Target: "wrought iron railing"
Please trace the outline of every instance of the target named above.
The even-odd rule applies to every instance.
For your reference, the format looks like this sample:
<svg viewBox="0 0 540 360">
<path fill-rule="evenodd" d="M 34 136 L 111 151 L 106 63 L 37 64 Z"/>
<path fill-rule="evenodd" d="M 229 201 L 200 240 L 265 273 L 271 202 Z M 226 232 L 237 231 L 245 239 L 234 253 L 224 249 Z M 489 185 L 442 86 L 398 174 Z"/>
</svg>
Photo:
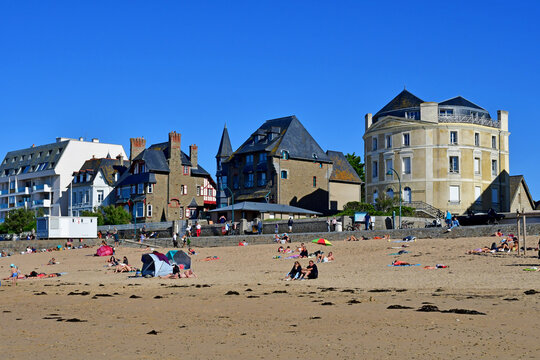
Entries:
<svg viewBox="0 0 540 360">
<path fill-rule="evenodd" d="M 500 127 L 500 122 L 484 116 L 463 115 L 455 114 L 457 115 L 452 114 L 446 115 L 439 114 L 438 118 L 440 123 L 467 123 L 498 128 Z"/>
</svg>

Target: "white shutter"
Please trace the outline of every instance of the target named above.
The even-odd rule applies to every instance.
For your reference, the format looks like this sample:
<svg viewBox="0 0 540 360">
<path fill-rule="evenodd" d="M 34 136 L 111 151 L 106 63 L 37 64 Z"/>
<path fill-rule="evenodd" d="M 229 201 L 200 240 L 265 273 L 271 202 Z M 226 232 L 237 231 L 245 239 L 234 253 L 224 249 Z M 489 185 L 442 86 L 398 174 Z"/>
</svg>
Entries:
<svg viewBox="0 0 540 360">
<path fill-rule="evenodd" d="M 450 192 L 449 201 L 452 202 L 458 202 L 460 201 L 459 186 L 450 186 L 449 188 Z"/>
</svg>

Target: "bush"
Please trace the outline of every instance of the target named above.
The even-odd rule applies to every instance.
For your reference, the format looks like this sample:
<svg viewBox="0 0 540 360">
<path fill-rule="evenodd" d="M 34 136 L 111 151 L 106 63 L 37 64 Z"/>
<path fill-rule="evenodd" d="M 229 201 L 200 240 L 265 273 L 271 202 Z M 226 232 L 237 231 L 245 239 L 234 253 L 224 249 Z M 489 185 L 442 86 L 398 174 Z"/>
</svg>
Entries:
<svg viewBox="0 0 540 360">
<path fill-rule="evenodd" d="M 98 208 L 93 211 L 82 211 L 80 215 L 85 216 L 97 217 L 98 222 L 98 226 L 107 225 L 114 225 L 129 224 L 131 220 L 131 214 L 121 207 L 116 207 L 113 205 L 109 205 L 107 206 Z"/>
<path fill-rule="evenodd" d="M 364 212 L 368 213 L 373 216 L 392 216 L 392 213 L 394 210 L 397 216 L 399 213 L 399 201 L 395 204 L 395 200 L 388 198 L 383 198 L 380 202 L 378 198 L 375 206 L 371 204 L 367 203 L 357 202 L 349 202 L 344 206 L 344 210 L 336 215 L 339 216 L 354 216 L 354 213 L 359 212 Z M 410 207 L 402 206 L 402 216 L 415 216 L 415 209 Z"/>
</svg>

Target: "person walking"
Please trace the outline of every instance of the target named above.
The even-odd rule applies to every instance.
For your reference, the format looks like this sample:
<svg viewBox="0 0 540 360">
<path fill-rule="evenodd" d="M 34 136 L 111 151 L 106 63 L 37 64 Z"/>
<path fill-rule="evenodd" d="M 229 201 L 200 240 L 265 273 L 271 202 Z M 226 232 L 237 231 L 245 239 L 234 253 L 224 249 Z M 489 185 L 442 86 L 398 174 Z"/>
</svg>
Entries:
<svg viewBox="0 0 540 360">
<path fill-rule="evenodd" d="M 11 264 L 10 267 L 10 273 L 11 271 L 10 277 L 12 281 L 12 285 L 16 285 L 17 280 L 19 275 L 20 275 L 20 272 L 17 266 L 13 264 Z"/>
<path fill-rule="evenodd" d="M 259 235 L 262 234 L 263 229 L 263 225 L 262 220 L 259 219 L 257 225 L 258 233 Z"/>
<path fill-rule="evenodd" d="M 292 231 L 293 227 L 293 218 L 291 217 L 289 217 L 288 224 L 289 233 L 291 233 L 293 230 Z"/>
<path fill-rule="evenodd" d="M 449 229 L 452 225 L 452 215 L 448 209 L 446 212 L 445 219 L 445 221 L 447 225 L 447 226 Z"/>
<path fill-rule="evenodd" d="M 275 234 L 279 234 L 279 226 L 277 222 L 275 225 Z"/>
<path fill-rule="evenodd" d="M 188 223 L 185 230 L 185 235 L 189 237 L 191 236 L 191 229 L 192 229 L 190 224 Z"/>
<path fill-rule="evenodd" d="M 196 225 L 196 237 L 200 237 L 201 235 L 201 227 L 200 223 L 197 222 Z"/>
<path fill-rule="evenodd" d="M 175 232 L 173 235 L 172 239 L 173 243 L 173 247 L 176 248 L 178 248 L 178 243 L 177 238 L 178 234 Z"/>
<path fill-rule="evenodd" d="M 370 224 L 370 214 L 368 213 L 366 213 L 365 218 L 365 230 L 369 230 Z"/>
<path fill-rule="evenodd" d="M 327 232 L 330 232 L 331 230 L 331 222 L 329 218 L 328 217 L 326 222 L 327 226 Z"/>
<path fill-rule="evenodd" d="M 115 248 L 119 246 L 119 238 L 118 231 L 116 227 L 114 227 L 113 232 L 114 242 L 114 246 Z"/>
<path fill-rule="evenodd" d="M 335 216 L 332 220 L 332 223 L 333 231 L 336 231 L 337 220 Z"/>
</svg>

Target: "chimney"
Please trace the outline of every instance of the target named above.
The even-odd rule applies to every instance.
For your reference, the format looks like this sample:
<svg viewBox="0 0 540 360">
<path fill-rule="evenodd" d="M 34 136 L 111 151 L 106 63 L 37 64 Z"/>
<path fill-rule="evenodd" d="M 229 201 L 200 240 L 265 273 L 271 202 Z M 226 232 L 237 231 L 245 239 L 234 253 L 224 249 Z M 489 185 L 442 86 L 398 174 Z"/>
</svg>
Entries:
<svg viewBox="0 0 540 360">
<path fill-rule="evenodd" d="M 372 123 L 372 113 L 367 113 L 365 116 L 365 129 L 366 131 L 371 127 Z"/>
<path fill-rule="evenodd" d="M 171 160 L 178 161 L 179 164 L 181 160 L 181 134 L 174 131 L 173 131 L 169 133 L 169 159 Z"/>
<path fill-rule="evenodd" d="M 425 102 L 420 104 L 420 120 L 434 123 L 438 123 L 438 103 L 434 102 Z"/>
<path fill-rule="evenodd" d="M 93 138 L 92 141 L 94 143 L 99 143 L 99 139 L 97 138 Z"/>
<path fill-rule="evenodd" d="M 198 148 L 196 144 L 192 144 L 194 145 L 190 145 L 190 158 L 192 166 L 192 168 L 197 168 L 198 166 Z"/>
<path fill-rule="evenodd" d="M 500 110 L 497 111 L 497 112 L 500 129 L 503 131 L 508 131 L 508 111 Z"/>
<path fill-rule="evenodd" d="M 137 137 L 139 138 L 130 138 L 130 161 L 134 161 L 132 160 L 137 157 L 145 148 L 146 144 L 146 140 L 142 137 Z"/>
<path fill-rule="evenodd" d="M 124 160 L 122 154 L 120 154 L 115 158 L 119 161 L 119 165 L 122 166 L 124 165 Z"/>
</svg>

